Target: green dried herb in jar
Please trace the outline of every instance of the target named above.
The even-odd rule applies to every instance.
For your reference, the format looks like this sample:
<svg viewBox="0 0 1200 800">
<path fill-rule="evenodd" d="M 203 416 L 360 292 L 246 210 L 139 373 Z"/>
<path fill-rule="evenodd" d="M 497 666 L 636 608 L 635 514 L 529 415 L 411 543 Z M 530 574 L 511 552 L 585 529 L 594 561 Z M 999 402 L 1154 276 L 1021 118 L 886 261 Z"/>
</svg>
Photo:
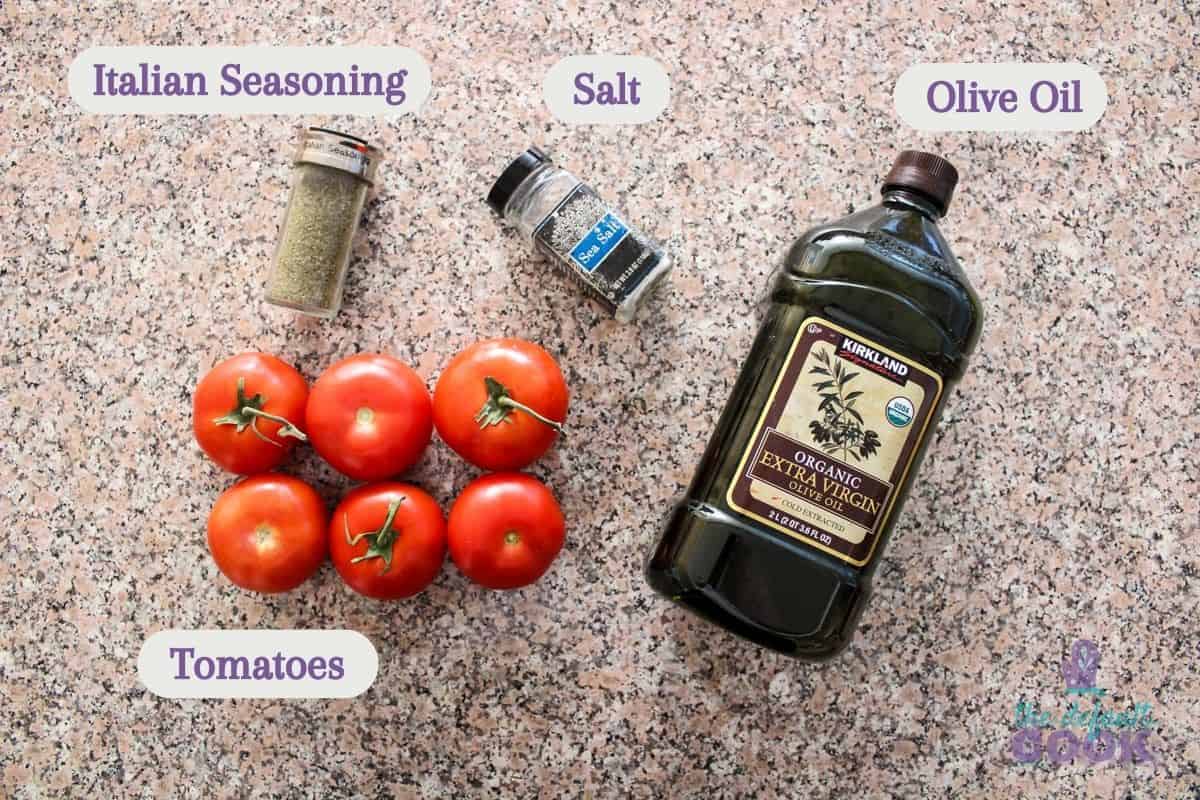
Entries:
<svg viewBox="0 0 1200 800">
<path fill-rule="evenodd" d="M 354 238 L 369 189 L 373 182 L 382 153 L 362 139 L 322 128 L 310 127 L 302 132 L 294 163 L 293 180 L 288 204 L 280 230 L 272 271 L 267 283 L 265 298 L 270 303 L 321 317 L 333 317 L 339 309 Z"/>
</svg>

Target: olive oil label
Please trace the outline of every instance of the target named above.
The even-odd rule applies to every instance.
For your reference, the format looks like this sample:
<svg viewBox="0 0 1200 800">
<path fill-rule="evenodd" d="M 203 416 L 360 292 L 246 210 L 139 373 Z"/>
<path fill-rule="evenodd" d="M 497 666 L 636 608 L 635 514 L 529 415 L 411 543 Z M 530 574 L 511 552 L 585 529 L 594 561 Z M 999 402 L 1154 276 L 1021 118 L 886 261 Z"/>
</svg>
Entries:
<svg viewBox="0 0 1200 800">
<path fill-rule="evenodd" d="M 733 509 L 858 567 L 869 562 L 942 392 L 942 378 L 929 369 L 843 327 L 819 317 L 810 317 L 801 325 L 750 440 L 726 499 Z"/>
</svg>

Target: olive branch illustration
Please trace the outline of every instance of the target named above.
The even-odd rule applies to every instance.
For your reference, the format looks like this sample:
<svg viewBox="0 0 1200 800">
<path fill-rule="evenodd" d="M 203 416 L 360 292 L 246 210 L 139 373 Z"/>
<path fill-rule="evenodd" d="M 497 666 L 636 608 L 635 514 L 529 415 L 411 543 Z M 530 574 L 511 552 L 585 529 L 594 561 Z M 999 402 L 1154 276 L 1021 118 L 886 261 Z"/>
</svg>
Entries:
<svg viewBox="0 0 1200 800">
<path fill-rule="evenodd" d="M 825 350 L 814 350 L 814 358 L 818 363 L 808 372 L 828 378 L 812 384 L 822 397 L 818 410 L 822 415 L 822 420 L 812 420 L 809 425 L 813 438 L 828 454 L 839 455 L 844 459 L 851 456 L 856 461 L 868 458 L 877 452 L 881 443 L 876 432 L 865 428 L 863 418 L 854 406 L 862 391 L 845 392 L 846 386 L 860 373 L 847 371 L 841 360 L 835 356 L 832 360 Z"/>
</svg>

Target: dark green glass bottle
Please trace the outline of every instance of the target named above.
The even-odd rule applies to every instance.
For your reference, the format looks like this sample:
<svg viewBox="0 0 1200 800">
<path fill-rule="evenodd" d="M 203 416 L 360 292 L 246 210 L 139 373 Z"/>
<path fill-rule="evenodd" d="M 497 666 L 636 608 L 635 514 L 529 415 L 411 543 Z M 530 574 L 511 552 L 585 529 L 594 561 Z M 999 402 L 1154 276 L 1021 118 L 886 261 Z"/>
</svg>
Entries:
<svg viewBox="0 0 1200 800">
<path fill-rule="evenodd" d="M 749 640 L 796 657 L 819 661 L 836 655 L 847 645 L 871 591 L 871 579 L 949 392 L 962 375 L 981 330 L 980 302 L 937 226 L 958 182 L 952 164 L 931 154 L 905 150 L 897 158 L 884 183 L 882 203 L 804 233 L 774 275 L 762 325 L 685 498 L 676 506 L 646 567 L 647 579 L 658 592 Z"/>
</svg>

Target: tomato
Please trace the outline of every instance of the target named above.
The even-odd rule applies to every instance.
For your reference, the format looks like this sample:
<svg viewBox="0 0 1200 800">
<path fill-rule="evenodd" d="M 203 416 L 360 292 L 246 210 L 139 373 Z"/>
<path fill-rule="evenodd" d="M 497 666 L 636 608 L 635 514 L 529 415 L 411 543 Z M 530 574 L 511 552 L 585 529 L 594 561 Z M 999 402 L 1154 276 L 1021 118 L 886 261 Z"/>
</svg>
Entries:
<svg viewBox="0 0 1200 800">
<path fill-rule="evenodd" d="M 359 593 L 368 597 L 387 600 L 409 597 L 423 590 L 437 577 L 445 560 L 446 546 L 446 522 L 441 510 L 435 499 L 415 485 L 397 482 L 386 482 L 357 487 L 345 497 L 334 512 L 328 534 L 332 561 L 346 584 Z"/>
<path fill-rule="evenodd" d="M 562 373 L 554 359 L 542 347 L 527 341 L 512 338 L 481 341 L 467 348 L 452 359 L 438 380 L 434 394 L 434 421 L 439 435 L 455 452 L 476 466 L 493 471 L 517 470 L 535 461 L 547 451 L 561 432 L 568 405 L 568 392 Z"/>
<path fill-rule="evenodd" d="M 342 360 L 329 367 L 318 379 L 312 388 L 306 410 L 307 427 L 310 440 L 321 456 L 343 474 L 360 481 L 375 481 L 395 476 L 416 462 L 432 437 L 432 402 L 424 381 L 409 367 L 393 357 L 376 354 L 360 354 Z"/>
<path fill-rule="evenodd" d="M 531 584 L 545 573 L 564 545 L 565 523 L 560 507 L 550 490 L 533 476 L 517 473 L 495 473 L 478 478 L 467 486 L 455 501 L 449 516 L 448 529 L 450 554 L 458 569 L 474 582 L 492 589 L 513 589 Z"/>
<path fill-rule="evenodd" d="M 307 439 L 302 431 L 308 388 L 306 381 L 295 368 L 269 354 L 252 352 L 235 356 L 220 363 L 207 373 L 198 384 L 193 397 L 193 430 L 196 440 L 204 452 L 223 469 L 240 474 L 253 474 L 270 470 L 282 462 L 296 442 Z"/>
<path fill-rule="evenodd" d="M 217 500 L 208 518 L 208 544 L 217 566 L 235 585 L 248 590 L 266 593 L 283 592 L 295 588 L 316 572 L 326 555 L 327 515 L 323 501 L 313 488 L 295 477 L 274 473 L 247 478 L 225 491 Z"/>
</svg>

